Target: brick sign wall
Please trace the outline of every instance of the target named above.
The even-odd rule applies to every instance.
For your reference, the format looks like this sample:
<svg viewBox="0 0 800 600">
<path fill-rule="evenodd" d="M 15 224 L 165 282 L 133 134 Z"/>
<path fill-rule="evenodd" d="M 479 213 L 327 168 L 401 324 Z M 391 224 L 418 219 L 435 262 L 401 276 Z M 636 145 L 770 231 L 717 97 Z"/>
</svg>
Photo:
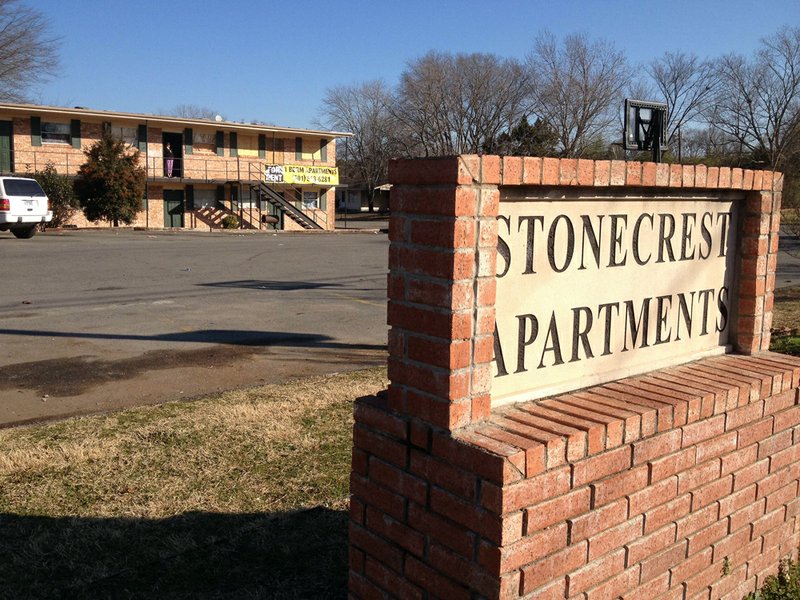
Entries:
<svg viewBox="0 0 800 600">
<path fill-rule="evenodd" d="M 773 173 L 647 163 L 466 156 L 394 163 L 389 281 L 390 387 L 385 393 L 357 401 L 351 486 L 350 591 L 353 597 L 452 598 L 740 598 L 776 570 L 779 558 L 796 554 L 800 535 L 800 408 L 797 404 L 800 360 L 768 352 L 778 239 L 781 177 Z"/>
</svg>

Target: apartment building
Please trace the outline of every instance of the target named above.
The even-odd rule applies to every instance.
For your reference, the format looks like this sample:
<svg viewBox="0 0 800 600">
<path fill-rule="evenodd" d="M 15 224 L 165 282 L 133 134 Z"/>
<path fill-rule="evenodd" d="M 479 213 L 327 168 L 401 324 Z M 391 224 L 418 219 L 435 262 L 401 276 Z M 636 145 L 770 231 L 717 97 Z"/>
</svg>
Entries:
<svg viewBox="0 0 800 600">
<path fill-rule="evenodd" d="M 81 107 L 69 108 L 23 104 L 0 104 L 0 172 L 23 174 L 41 170 L 50 162 L 59 173 L 74 176 L 86 159 L 83 151 L 98 140 L 106 129 L 140 153 L 140 163 L 148 175 L 143 208 L 133 225 L 152 228 L 219 228 L 226 216 L 235 215 L 241 227 L 251 229 L 334 229 L 335 209 L 335 188 L 339 181 L 336 163 L 336 138 L 349 137 L 348 133 L 299 129 L 225 121 L 221 117 L 211 120 L 95 110 Z M 72 222 L 78 226 L 109 226 L 106 222 L 88 223 L 79 212 Z"/>
</svg>

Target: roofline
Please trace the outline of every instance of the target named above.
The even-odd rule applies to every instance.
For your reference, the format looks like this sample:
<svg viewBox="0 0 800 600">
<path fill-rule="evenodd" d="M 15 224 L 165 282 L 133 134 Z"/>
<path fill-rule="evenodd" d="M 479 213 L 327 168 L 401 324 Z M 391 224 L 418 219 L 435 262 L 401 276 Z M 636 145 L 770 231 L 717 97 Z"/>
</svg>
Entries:
<svg viewBox="0 0 800 600">
<path fill-rule="evenodd" d="M 216 121 L 198 118 L 188 118 L 139 113 L 132 113 L 91 109 L 80 107 L 73 108 L 30 104 L 0 103 L 0 110 L 16 112 L 43 112 L 61 114 L 74 117 L 79 116 L 106 118 L 126 119 L 140 121 L 167 123 L 178 125 L 188 125 L 211 126 L 222 128 L 245 131 L 284 133 L 297 133 L 340 138 L 352 137 L 353 133 L 321 130 L 304 129 L 266 125 L 259 125 L 225 121 Z"/>
</svg>

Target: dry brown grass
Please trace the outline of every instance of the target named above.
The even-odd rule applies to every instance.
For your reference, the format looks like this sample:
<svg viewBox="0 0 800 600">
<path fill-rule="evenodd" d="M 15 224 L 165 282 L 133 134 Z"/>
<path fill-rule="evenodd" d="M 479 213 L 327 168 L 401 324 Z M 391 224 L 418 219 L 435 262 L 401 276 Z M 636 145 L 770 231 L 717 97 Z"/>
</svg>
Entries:
<svg viewBox="0 0 800 600">
<path fill-rule="evenodd" d="M 0 431 L 0 546 L 0 578 L 15 597 L 62 597 L 66 591 L 81 597 L 101 597 L 110 590 L 115 597 L 149 597 L 167 594 L 174 597 L 230 597 L 220 591 L 218 577 L 257 562 L 234 597 L 304 597 L 303 584 L 279 587 L 261 563 L 276 553 L 273 543 L 286 550 L 295 538 L 298 545 L 273 567 L 275 574 L 305 565 L 301 558 L 322 530 L 318 555 L 327 551 L 344 576 L 345 522 L 354 398 L 380 390 L 387 384 L 384 370 L 370 370 L 230 393 L 204 400 L 133 409 L 112 415 L 75 419 L 54 424 Z M 165 581 L 162 566 L 175 575 Z M 317 508 L 311 517 L 299 510 Z M 225 565 L 216 578 L 214 565 Z M 132 594 L 118 596 L 121 586 Z M 324 588 L 311 595 L 328 595 Z M 154 578 L 154 564 L 161 574 Z M 273 542 L 262 547 L 265 537 Z"/>
</svg>

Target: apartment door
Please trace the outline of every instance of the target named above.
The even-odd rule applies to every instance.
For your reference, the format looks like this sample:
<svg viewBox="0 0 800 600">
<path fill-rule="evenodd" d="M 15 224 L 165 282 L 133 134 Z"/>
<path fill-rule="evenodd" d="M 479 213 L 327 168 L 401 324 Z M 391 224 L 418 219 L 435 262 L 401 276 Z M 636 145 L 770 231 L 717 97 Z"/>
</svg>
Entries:
<svg viewBox="0 0 800 600">
<path fill-rule="evenodd" d="M 12 172 L 12 121 L 0 121 L 0 172 Z"/>
<path fill-rule="evenodd" d="M 184 225 L 184 190 L 164 190 L 163 194 L 164 200 L 164 226 L 170 228 L 182 228 Z"/>
</svg>

